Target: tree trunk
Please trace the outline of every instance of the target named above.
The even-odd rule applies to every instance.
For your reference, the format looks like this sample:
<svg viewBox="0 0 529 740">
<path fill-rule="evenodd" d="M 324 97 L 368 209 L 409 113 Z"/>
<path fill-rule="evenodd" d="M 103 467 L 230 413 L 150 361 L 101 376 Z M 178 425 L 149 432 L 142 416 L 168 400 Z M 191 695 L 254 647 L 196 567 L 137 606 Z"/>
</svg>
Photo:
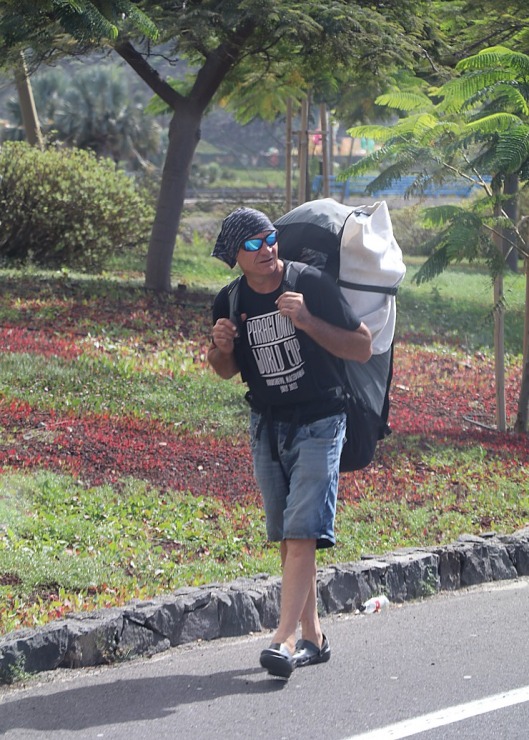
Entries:
<svg viewBox="0 0 529 740">
<path fill-rule="evenodd" d="M 299 156 L 298 160 L 299 164 L 298 201 L 298 206 L 307 201 L 307 195 L 306 188 L 308 168 L 308 123 L 309 101 L 308 97 L 302 101 L 301 119 L 299 137 Z"/>
<path fill-rule="evenodd" d="M 494 340 L 495 362 L 495 384 L 496 406 L 496 426 L 499 431 L 506 431 L 505 383 L 505 361 L 504 338 L 505 316 L 503 285 L 503 276 L 500 275 L 495 278 L 494 285 Z M 494 208 L 495 217 L 499 217 L 501 210 L 501 203 L 499 197 L 500 193 L 496 193 L 496 202 Z M 503 240 L 500 234 L 496 233 L 494 240 L 499 251 L 503 254 Z"/>
<path fill-rule="evenodd" d="M 322 158 L 323 193 L 324 198 L 328 198 L 330 195 L 330 177 L 329 146 L 329 133 L 327 107 L 323 102 L 320 106 L 320 122 L 321 136 Z"/>
<path fill-rule="evenodd" d="M 519 178 L 517 173 L 513 173 L 505 175 L 504 190 L 504 195 L 510 196 L 503 204 L 503 209 L 514 225 L 518 223 L 519 217 L 519 199 L 518 195 L 519 187 Z M 504 252 L 506 259 L 506 263 L 512 271 L 517 272 L 518 266 L 518 251 L 510 245 L 515 244 L 517 240 L 516 232 L 514 228 L 513 229 L 503 229 L 504 243 Z"/>
<path fill-rule="evenodd" d="M 151 235 L 147 260 L 145 280 L 145 288 L 160 292 L 171 291 L 171 268 L 176 238 L 184 205 L 186 187 L 195 150 L 200 138 L 200 125 L 202 116 L 200 111 L 196 111 L 189 105 L 181 104 L 174 111 L 169 130 L 169 143 L 163 171 L 161 186 L 157 204 L 156 215 Z"/>
<path fill-rule="evenodd" d="M 518 401 L 517 415 L 514 430 L 519 433 L 527 433 L 529 430 L 529 258 L 525 258 L 525 269 L 526 291 L 525 302 L 524 325 L 522 376 L 520 393 Z"/>
<path fill-rule="evenodd" d="M 347 155 L 346 169 L 349 169 L 352 163 L 353 155 L 354 139 L 351 137 L 351 141 L 348 154 Z M 343 185 L 343 189 L 340 195 L 340 202 L 344 204 L 346 191 L 347 189 L 348 181 L 344 181 Z"/>
<path fill-rule="evenodd" d="M 285 168 L 286 181 L 285 185 L 286 211 L 289 212 L 292 208 L 292 115 L 292 99 L 289 98 L 287 102 L 286 135 Z"/>
<path fill-rule="evenodd" d="M 161 187 L 148 251 L 145 282 L 145 288 L 161 292 L 171 291 L 171 265 L 193 156 L 200 137 L 200 124 L 205 110 L 228 73 L 237 61 L 246 39 L 250 37 L 254 29 L 253 22 L 243 20 L 231 41 L 221 45 L 207 56 L 203 66 L 197 72 L 194 85 L 186 98 L 172 88 L 149 63 L 147 59 L 128 41 L 115 45 L 115 50 L 140 77 L 173 111 L 169 135 L 169 144 L 163 171 Z"/>
<path fill-rule="evenodd" d="M 524 360 L 522 371 L 522 377 L 521 390 L 518 403 L 518 409 L 516 421 L 514 429 L 515 432 L 527 434 L 529 430 L 529 358 Z"/>
<path fill-rule="evenodd" d="M 25 59 L 22 51 L 20 54 L 20 63 L 18 67 L 15 71 L 15 81 L 19 102 L 24 129 L 28 143 L 33 146 L 43 147 L 43 138 L 34 101 L 32 89 Z"/>
<path fill-rule="evenodd" d="M 495 366 L 496 406 L 496 424 L 498 431 L 506 432 L 505 382 L 504 332 L 504 314 L 503 278 L 500 274 L 494 281 L 494 332 Z"/>
</svg>

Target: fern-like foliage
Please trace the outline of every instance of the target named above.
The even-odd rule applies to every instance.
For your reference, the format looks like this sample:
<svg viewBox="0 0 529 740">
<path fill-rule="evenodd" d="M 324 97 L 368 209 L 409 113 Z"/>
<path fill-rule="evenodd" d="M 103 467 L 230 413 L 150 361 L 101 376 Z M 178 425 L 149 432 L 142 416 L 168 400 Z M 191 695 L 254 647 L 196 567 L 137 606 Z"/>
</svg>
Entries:
<svg viewBox="0 0 529 740">
<path fill-rule="evenodd" d="M 480 102 L 486 92 L 499 83 L 504 84 L 507 79 L 514 79 L 514 72 L 507 70 L 493 69 L 484 71 L 476 71 L 449 81 L 439 91 L 443 101 L 439 103 L 438 110 L 445 114 L 459 113 L 465 108 L 471 107 Z"/>
<path fill-rule="evenodd" d="M 102 13 L 97 3 L 86 0 L 77 0 L 73 2 L 52 2 L 53 7 L 50 13 L 50 18 L 59 24 L 64 31 L 82 44 L 88 43 L 94 39 L 106 38 L 112 40 L 117 38 L 119 31 L 115 22 L 115 15 L 113 6 L 108 9 L 112 12 Z"/>
<path fill-rule="evenodd" d="M 38 0 L 6 0 L 3 4 L 0 20 L 0 43 L 5 54 L 13 50 L 31 47 L 35 53 L 40 49 L 47 55 L 57 44 L 57 40 L 68 38 L 74 41 L 83 48 L 102 41 L 114 42 L 121 31 L 137 33 L 154 40 L 158 37 L 158 31 L 154 23 L 138 6 L 134 0 Z"/>
<path fill-rule="evenodd" d="M 392 91 L 378 96 L 374 102 L 378 105 L 385 106 L 405 112 L 429 109 L 432 105 L 432 101 L 427 95 L 421 92 L 412 92 Z"/>
<path fill-rule="evenodd" d="M 422 215 L 422 222 L 426 227 L 437 228 L 442 227 L 442 230 L 429 241 L 427 246 L 434 251 L 417 272 L 413 280 L 419 284 L 429 281 L 436 277 L 451 264 L 465 260 L 471 263 L 477 260 L 485 260 L 493 277 L 501 273 L 505 268 L 505 259 L 494 242 L 493 235 L 512 223 L 504 217 L 498 218 L 490 215 L 490 201 L 486 198 L 482 198 L 473 205 L 471 210 L 456 206 L 446 205 L 425 209 Z M 485 202 L 488 206 L 483 209 Z"/>
<path fill-rule="evenodd" d="M 529 183 L 529 56 L 500 47 L 493 47 L 462 61 L 458 66 L 460 76 L 425 94 L 420 85 L 415 96 L 407 89 L 401 95 L 395 90 L 378 98 L 378 102 L 407 115 L 381 131 L 373 126 L 354 127 L 348 132 L 353 136 L 369 136 L 381 144 L 380 149 L 349 168 L 345 175 L 375 173 L 365 192 L 373 193 L 406 175 L 415 176 L 407 195 L 424 193 L 430 185 L 460 178 L 481 185 L 483 196 L 464 206 L 442 206 L 423 210 L 423 223 L 427 228 L 442 229 L 427 244 L 433 252 L 414 278 L 418 282 L 430 280 L 444 270 L 450 263 L 462 260 L 485 260 L 493 276 L 505 268 L 505 259 L 497 243 L 507 231 L 514 235 L 509 243 L 525 255 L 525 247 L 513 229 L 513 223 L 501 209 L 511 196 L 502 194 L 506 174 L 515 173 Z"/>
<path fill-rule="evenodd" d="M 431 281 L 445 270 L 448 266 L 450 262 L 448 257 L 446 244 L 441 243 L 422 265 L 413 278 L 413 282 L 420 284 Z M 438 245 L 441 239 L 434 239 L 428 246 L 434 246 Z"/>
<path fill-rule="evenodd" d="M 467 123 L 462 131 L 463 136 L 467 135 L 476 138 L 483 138 L 493 134 L 497 134 L 512 129 L 523 124 L 519 116 L 506 112 L 489 115 Z"/>
<path fill-rule="evenodd" d="M 453 222 L 464 209 L 460 206 L 445 204 L 446 205 L 426 208 L 422 210 L 420 219 L 422 224 L 427 228 L 437 229 L 445 226 L 449 223 Z"/>
<path fill-rule="evenodd" d="M 529 125 L 523 124 L 503 133 L 499 138 L 495 150 L 495 162 L 497 170 L 508 173 L 518 171 L 529 163 Z"/>
<path fill-rule="evenodd" d="M 247 58 L 241 62 L 238 69 L 222 87 L 218 99 L 220 105 L 230 111 L 241 125 L 246 125 L 257 117 L 263 120 L 275 120 L 278 116 L 286 113 L 289 98 L 294 106 L 301 104 L 307 93 L 307 87 L 301 72 L 293 65 L 289 59 L 281 60 L 274 65 L 274 69 L 259 70 L 252 66 L 251 58 Z M 279 78 L 282 84 L 277 84 Z"/>
<path fill-rule="evenodd" d="M 460 71 L 480 69 L 489 69 L 501 67 L 503 69 L 513 69 L 518 76 L 529 78 L 529 58 L 526 54 L 514 51 L 503 46 L 499 45 L 482 50 L 475 55 L 466 58 L 462 60 L 457 64 L 456 68 Z"/>
</svg>

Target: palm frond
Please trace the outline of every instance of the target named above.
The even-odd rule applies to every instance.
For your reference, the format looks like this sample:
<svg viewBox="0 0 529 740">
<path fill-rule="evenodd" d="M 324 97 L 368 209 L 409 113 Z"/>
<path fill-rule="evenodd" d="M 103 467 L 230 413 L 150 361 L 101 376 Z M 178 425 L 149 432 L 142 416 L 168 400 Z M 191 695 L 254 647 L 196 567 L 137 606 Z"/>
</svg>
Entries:
<svg viewBox="0 0 529 740">
<path fill-rule="evenodd" d="M 473 72 L 445 83 L 439 91 L 442 101 L 438 107 L 440 112 L 447 114 L 457 113 L 469 105 L 468 101 L 473 100 L 475 96 L 482 95 L 484 90 L 488 90 L 493 87 L 496 83 L 503 83 L 508 79 L 516 77 L 513 71 L 509 78 L 509 73 L 504 70 L 491 69 L 489 70 Z"/>
<path fill-rule="evenodd" d="M 420 92 L 392 91 L 378 96 L 374 102 L 378 105 L 386 106 L 397 110 L 407 112 L 417 110 L 427 110 L 433 106 L 432 100 L 426 95 Z"/>
<path fill-rule="evenodd" d="M 461 71 L 468 70 L 501 67 L 504 69 L 512 69 L 519 75 L 525 76 L 529 77 L 529 58 L 526 54 L 512 50 L 502 46 L 494 46 L 480 51 L 475 55 L 466 58 L 462 60 L 456 65 L 456 69 Z"/>
<path fill-rule="evenodd" d="M 394 139 L 414 139 L 418 140 L 426 134 L 429 134 L 439 123 L 435 115 L 427 112 L 407 116 L 390 126 L 372 125 L 363 125 L 350 128 L 347 132 L 351 137 L 366 137 L 371 138 L 378 142 L 387 142 Z"/>
<path fill-rule="evenodd" d="M 497 169 L 506 172 L 515 172 L 521 168 L 529 159 L 529 125 L 522 125 L 504 133 L 499 138 L 495 150 L 495 161 Z"/>
<path fill-rule="evenodd" d="M 153 21 L 139 8 L 132 2 L 128 0 L 125 2 L 120 3 L 123 7 L 123 11 L 128 24 L 135 30 L 141 33 L 150 40 L 155 41 L 159 38 L 159 30 Z"/>
<path fill-rule="evenodd" d="M 52 9 L 51 16 L 61 27 L 67 33 L 81 43 L 87 43 L 95 39 L 106 38 L 112 40 L 116 40 L 119 32 L 117 25 L 98 8 L 95 3 L 88 0 L 77 0 L 77 2 L 52 2 Z"/>
<path fill-rule="evenodd" d="M 440 228 L 453 221 L 463 210 L 465 209 L 456 205 L 448 205 L 437 206 L 425 208 L 421 211 L 420 220 L 423 225 L 427 228 Z"/>
<path fill-rule="evenodd" d="M 487 88 L 485 88 L 467 101 L 463 108 L 469 110 L 479 108 L 476 114 L 479 115 L 507 110 L 524 116 L 529 113 L 528 94 L 528 86 L 518 80 L 513 80 L 507 81 L 503 80 Z"/>
<path fill-rule="evenodd" d="M 373 125 L 363 125 L 355 126 L 347 130 L 348 135 L 352 137 L 363 137 L 372 139 L 378 142 L 383 142 L 390 138 L 393 134 L 392 127 L 372 124 Z"/>
<path fill-rule="evenodd" d="M 442 273 L 448 266 L 450 261 L 448 258 L 447 249 L 446 245 L 442 245 L 434 251 L 422 265 L 412 279 L 412 281 L 420 285 L 421 284 L 430 281 Z M 440 240 L 432 240 L 432 242 L 438 241 Z"/>
<path fill-rule="evenodd" d="M 469 133 L 481 137 L 501 132 L 522 125 L 522 121 L 517 115 L 506 112 L 489 115 L 470 122 L 465 125 L 463 133 Z"/>
</svg>

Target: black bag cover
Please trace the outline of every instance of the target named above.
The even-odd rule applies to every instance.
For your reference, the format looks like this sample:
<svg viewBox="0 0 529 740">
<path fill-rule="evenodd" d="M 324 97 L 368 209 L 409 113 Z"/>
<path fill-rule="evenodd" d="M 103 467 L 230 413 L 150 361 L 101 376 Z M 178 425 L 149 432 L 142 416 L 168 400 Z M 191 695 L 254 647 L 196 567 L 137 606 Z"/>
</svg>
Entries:
<svg viewBox="0 0 529 740">
<path fill-rule="evenodd" d="M 347 436 L 340 462 L 340 470 L 344 472 L 363 468 L 370 464 L 374 456 L 377 443 L 391 432 L 388 424 L 389 408 L 389 396 L 393 367 L 393 344 L 385 352 L 373 355 L 367 363 L 343 360 L 343 384 L 347 397 Z M 281 258 L 310 264 L 338 278 L 340 261 L 341 239 L 345 222 L 354 210 L 329 198 L 303 203 L 274 222 L 278 232 L 279 254 Z"/>
</svg>

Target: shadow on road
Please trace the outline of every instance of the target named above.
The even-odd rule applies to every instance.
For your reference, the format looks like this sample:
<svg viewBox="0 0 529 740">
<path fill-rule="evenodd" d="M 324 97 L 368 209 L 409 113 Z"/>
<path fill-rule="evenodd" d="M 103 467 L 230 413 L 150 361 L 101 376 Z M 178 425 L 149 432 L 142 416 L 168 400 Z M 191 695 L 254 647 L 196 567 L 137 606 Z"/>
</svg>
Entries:
<svg viewBox="0 0 529 740">
<path fill-rule="evenodd" d="M 157 677 L 147 679 L 103 680 L 100 674 L 95 685 L 72 688 L 70 683 L 61 689 L 45 695 L 24 697 L 23 693 L 14 700 L 7 696 L 0 710 L 0 735 L 11 730 L 24 729 L 46 732 L 65 730 L 74 731 L 94 727 L 155 719 L 169 716 L 181 705 L 214 700 L 229 695 L 272 693 L 284 688 L 286 681 L 271 679 L 259 668 L 235 670 L 200 676 L 194 675 L 180 675 Z M 110 671 L 107 678 L 112 679 Z"/>
</svg>

